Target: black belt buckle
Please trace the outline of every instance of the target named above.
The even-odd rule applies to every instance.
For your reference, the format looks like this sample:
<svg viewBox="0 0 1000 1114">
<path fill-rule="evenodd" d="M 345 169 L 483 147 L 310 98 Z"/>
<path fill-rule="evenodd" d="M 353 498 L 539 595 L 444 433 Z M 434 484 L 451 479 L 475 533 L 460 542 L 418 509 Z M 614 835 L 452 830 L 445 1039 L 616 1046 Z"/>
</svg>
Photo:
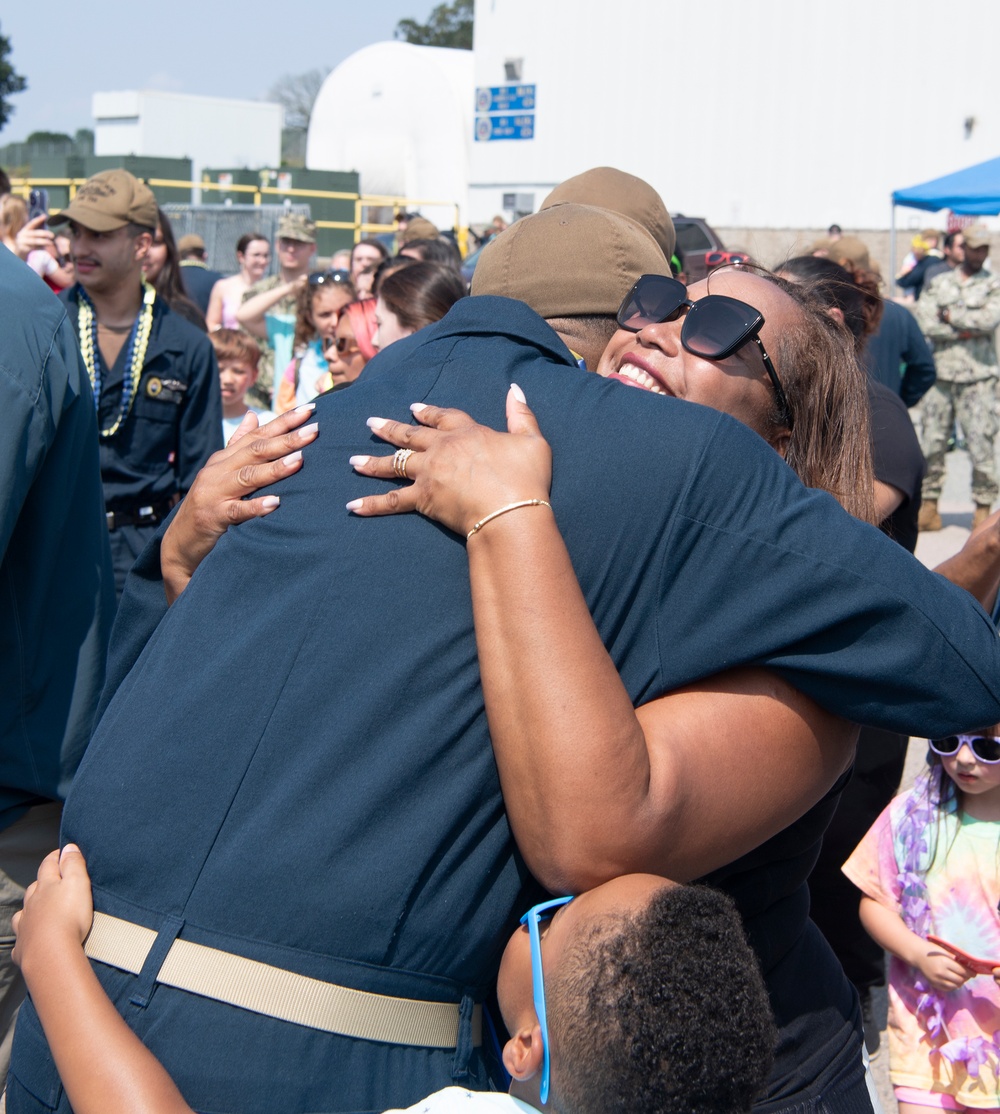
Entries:
<svg viewBox="0 0 1000 1114">
<path fill-rule="evenodd" d="M 139 507 L 134 511 L 106 511 L 106 520 L 109 532 L 113 532 L 117 529 L 126 526 L 156 525 L 160 523 L 165 515 L 161 509 L 153 505 L 144 505 Z"/>
</svg>

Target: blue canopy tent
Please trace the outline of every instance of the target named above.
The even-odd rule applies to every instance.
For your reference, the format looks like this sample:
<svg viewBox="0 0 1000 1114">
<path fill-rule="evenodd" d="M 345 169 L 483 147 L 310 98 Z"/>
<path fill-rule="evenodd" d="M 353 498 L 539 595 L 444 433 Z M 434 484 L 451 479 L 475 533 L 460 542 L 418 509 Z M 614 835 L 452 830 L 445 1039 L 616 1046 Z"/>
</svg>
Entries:
<svg viewBox="0 0 1000 1114">
<path fill-rule="evenodd" d="M 892 195 L 892 212 L 890 234 L 890 258 L 894 261 L 896 257 L 896 238 L 895 209 L 897 205 L 934 212 L 947 208 L 959 215 L 1000 215 L 1000 158 L 994 158 L 942 177 L 905 189 L 894 191 Z"/>
</svg>

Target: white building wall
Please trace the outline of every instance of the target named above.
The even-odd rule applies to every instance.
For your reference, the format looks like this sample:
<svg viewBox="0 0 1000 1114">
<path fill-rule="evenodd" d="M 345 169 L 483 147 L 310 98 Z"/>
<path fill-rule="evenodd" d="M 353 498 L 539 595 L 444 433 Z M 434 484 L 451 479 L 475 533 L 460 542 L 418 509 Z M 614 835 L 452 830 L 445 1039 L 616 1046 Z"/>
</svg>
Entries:
<svg viewBox="0 0 1000 1114">
<path fill-rule="evenodd" d="M 946 11 L 934 0 L 573 0 L 475 0 L 475 86 L 503 85 L 505 60 L 523 58 L 521 84 L 536 84 L 535 139 L 473 143 L 470 177 L 470 220 L 486 222 L 499 210 L 504 192 L 534 192 L 536 207 L 553 184 L 594 165 L 612 164 L 646 178 L 660 191 L 671 211 L 702 215 L 719 226 L 824 227 L 833 221 L 850 228 L 886 228 L 890 218 L 890 192 L 1000 155 L 1000 97 L 989 44 L 1000 40 L 1000 5 L 993 0 L 951 0 Z M 968 116 L 977 120 L 968 139 L 963 124 Z"/>
<path fill-rule="evenodd" d="M 95 123 L 95 155 L 146 155 L 192 159 L 196 181 L 205 166 L 276 166 L 280 165 L 283 110 L 278 104 L 150 91 L 95 92 L 92 107 Z"/>
</svg>

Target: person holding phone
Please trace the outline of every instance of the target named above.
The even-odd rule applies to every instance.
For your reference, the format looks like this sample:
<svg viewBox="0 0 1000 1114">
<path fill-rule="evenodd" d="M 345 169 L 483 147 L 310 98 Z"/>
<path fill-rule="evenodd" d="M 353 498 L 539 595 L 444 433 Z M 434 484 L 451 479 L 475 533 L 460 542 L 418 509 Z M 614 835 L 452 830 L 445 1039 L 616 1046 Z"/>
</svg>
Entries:
<svg viewBox="0 0 1000 1114">
<path fill-rule="evenodd" d="M 37 227 L 47 219 L 47 212 L 39 206 L 47 202 L 47 193 L 43 190 L 31 190 L 33 209 L 16 195 L 7 195 L 0 199 L 0 238 L 6 247 L 25 261 L 53 291 L 58 292 L 73 282 L 73 271 L 71 266 L 59 259 L 53 242 L 54 238 L 50 231 Z M 35 234 L 42 231 L 46 234 L 36 243 Z"/>
</svg>

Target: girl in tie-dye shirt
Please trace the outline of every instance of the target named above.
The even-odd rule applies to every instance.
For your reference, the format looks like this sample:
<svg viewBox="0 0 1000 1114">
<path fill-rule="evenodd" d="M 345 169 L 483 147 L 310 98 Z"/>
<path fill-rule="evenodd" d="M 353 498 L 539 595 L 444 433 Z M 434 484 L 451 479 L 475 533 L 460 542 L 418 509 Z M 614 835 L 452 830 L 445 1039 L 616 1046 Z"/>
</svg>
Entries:
<svg viewBox="0 0 1000 1114">
<path fill-rule="evenodd" d="M 977 732 L 930 742 L 929 765 L 912 790 L 896 798 L 881 815 L 842 869 L 862 891 L 861 920 L 870 935 L 892 954 L 889 981 L 890 1072 L 901 1114 L 926 1114 L 928 1109 L 1000 1111 L 1000 871 L 1000 725 Z M 928 935 L 938 936 L 973 956 L 997 961 L 993 974 L 977 975 L 946 950 L 927 941 Z"/>
</svg>

